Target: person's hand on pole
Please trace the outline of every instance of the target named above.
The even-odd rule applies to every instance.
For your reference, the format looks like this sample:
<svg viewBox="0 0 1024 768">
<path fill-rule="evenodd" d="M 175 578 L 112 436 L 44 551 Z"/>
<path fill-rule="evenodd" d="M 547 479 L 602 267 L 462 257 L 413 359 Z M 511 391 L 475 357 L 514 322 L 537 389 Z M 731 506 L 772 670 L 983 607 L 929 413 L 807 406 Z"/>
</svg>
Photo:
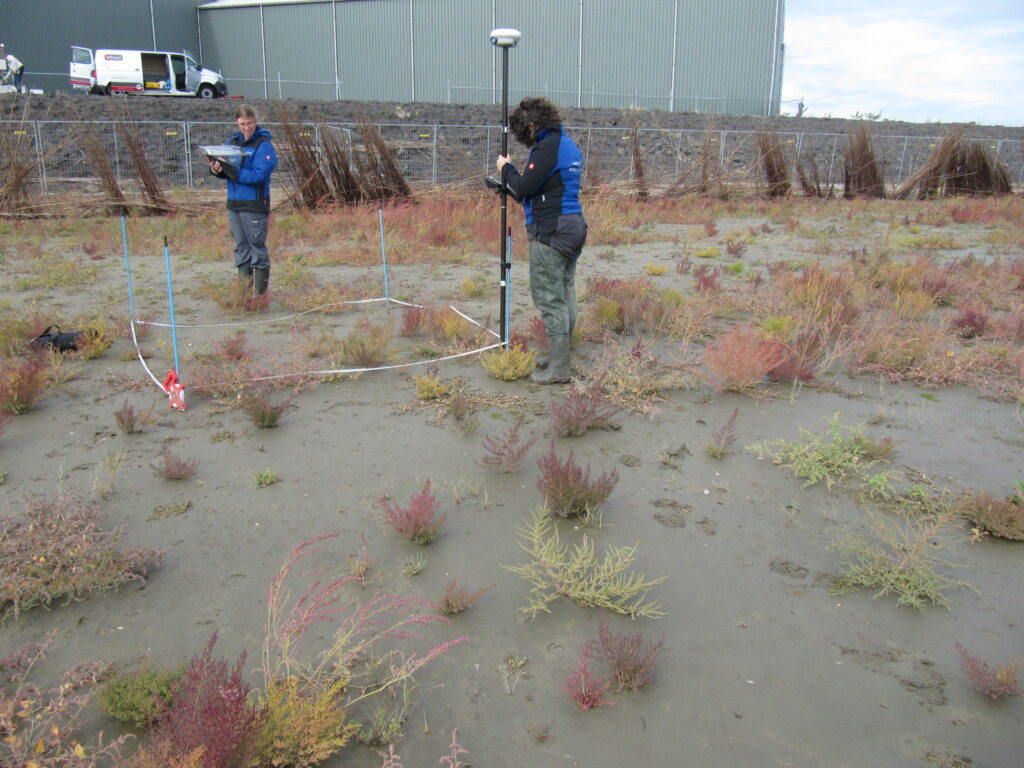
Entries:
<svg viewBox="0 0 1024 768">
<path fill-rule="evenodd" d="M 497 158 L 496 165 L 497 171 L 501 172 L 504 166 L 510 162 L 510 157 L 507 155 L 503 155 L 499 154 Z"/>
</svg>

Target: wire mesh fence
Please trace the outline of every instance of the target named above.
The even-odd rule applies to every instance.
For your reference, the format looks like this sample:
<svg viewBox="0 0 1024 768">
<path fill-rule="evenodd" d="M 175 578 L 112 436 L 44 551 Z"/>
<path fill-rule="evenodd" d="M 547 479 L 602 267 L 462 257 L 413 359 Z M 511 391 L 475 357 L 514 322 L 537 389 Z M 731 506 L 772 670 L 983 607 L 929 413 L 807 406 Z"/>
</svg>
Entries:
<svg viewBox="0 0 1024 768">
<path fill-rule="evenodd" d="M 626 183 L 634 181 L 639 168 L 650 183 L 672 184 L 696 172 L 706 173 L 709 162 L 726 183 L 752 183 L 759 177 L 756 132 L 731 130 L 690 130 L 568 126 L 568 130 L 583 151 L 590 183 Z M 35 159 L 34 186 L 46 197 L 74 191 L 97 191 L 100 185 L 81 145 L 82 132 L 86 127 L 99 135 L 118 181 L 131 191 L 138 175 L 125 142 L 124 126 L 114 121 L 0 121 L 0 130 L 18 139 L 3 144 L 18 147 L 20 162 Z M 406 180 L 413 185 L 476 183 L 492 170 L 502 142 L 500 126 L 422 124 L 375 124 Z M 143 141 L 159 182 L 167 189 L 208 190 L 221 189 L 223 182 L 211 175 L 201 145 L 221 145 L 236 129 L 230 122 L 139 122 L 131 124 Z M 791 169 L 797 160 L 814 164 L 825 188 L 843 184 L 843 155 L 849 138 L 844 134 L 782 132 L 778 134 Z M 888 186 L 896 187 L 921 167 L 942 137 L 875 135 L 870 139 Z M 1024 141 L 1012 139 L 974 139 L 1006 165 L 1014 185 L 1024 185 Z M 350 153 L 362 152 L 362 138 L 355 123 L 301 123 L 300 131 L 308 131 L 314 145 L 320 147 L 322 130 L 334 131 Z M 277 147 L 287 163 L 287 148 L 279 140 Z M 274 136 L 281 124 L 264 123 Z"/>
</svg>

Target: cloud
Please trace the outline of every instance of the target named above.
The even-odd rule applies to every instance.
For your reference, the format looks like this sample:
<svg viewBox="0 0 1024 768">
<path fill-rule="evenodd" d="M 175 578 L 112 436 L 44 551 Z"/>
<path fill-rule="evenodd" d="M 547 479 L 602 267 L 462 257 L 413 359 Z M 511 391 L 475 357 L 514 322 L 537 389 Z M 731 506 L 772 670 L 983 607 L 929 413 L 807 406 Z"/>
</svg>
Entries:
<svg viewBox="0 0 1024 768">
<path fill-rule="evenodd" d="M 786 23 L 786 53 L 783 100 L 803 99 L 813 114 L 845 117 L 856 112 L 881 112 L 884 117 L 895 119 L 994 122 L 1019 125 L 1024 123 L 1024 109 L 1017 98 L 1023 87 L 1024 58 L 1018 37 L 1004 26 L 978 27 L 967 32 L 962 26 L 940 26 L 935 20 L 918 18 L 880 21 L 833 15 L 790 18 Z"/>
</svg>

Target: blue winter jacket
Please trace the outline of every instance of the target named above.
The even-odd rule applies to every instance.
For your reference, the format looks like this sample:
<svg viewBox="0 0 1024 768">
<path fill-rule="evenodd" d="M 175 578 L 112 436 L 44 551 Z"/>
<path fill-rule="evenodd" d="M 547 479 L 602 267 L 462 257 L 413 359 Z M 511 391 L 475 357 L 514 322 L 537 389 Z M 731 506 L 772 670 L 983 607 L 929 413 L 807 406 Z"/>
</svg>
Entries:
<svg viewBox="0 0 1024 768">
<path fill-rule="evenodd" d="M 583 164 L 582 152 L 560 125 L 541 130 L 537 135 L 537 142 L 530 150 L 525 170 L 520 174 L 512 164 L 506 164 L 503 169 L 506 184 L 522 198 L 527 225 L 566 214 L 582 214 L 579 195 Z"/>
<path fill-rule="evenodd" d="M 270 182 L 272 173 L 278 162 L 277 155 L 271 140 L 271 134 L 264 128 L 258 126 L 247 142 L 240 131 L 236 133 L 228 140 L 227 144 L 241 147 L 246 152 L 237 166 L 221 164 L 224 168 L 220 176 L 227 179 L 227 209 L 232 210 L 270 212 Z"/>
</svg>

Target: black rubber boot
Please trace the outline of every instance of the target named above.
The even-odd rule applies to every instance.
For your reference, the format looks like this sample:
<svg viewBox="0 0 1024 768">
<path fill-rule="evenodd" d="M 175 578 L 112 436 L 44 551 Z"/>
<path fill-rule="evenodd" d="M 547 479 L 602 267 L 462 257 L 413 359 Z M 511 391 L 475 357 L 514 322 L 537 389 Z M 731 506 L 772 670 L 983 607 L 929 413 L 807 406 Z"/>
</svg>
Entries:
<svg viewBox="0 0 1024 768">
<path fill-rule="evenodd" d="M 270 267 L 265 268 L 253 268 L 254 280 L 254 296 L 260 296 L 267 292 L 269 287 L 270 271 Z"/>
<path fill-rule="evenodd" d="M 548 367 L 550 358 L 549 352 L 544 352 L 537 355 L 535 362 L 535 370 L 543 370 Z M 569 333 L 570 345 L 574 329 L 574 323 L 570 323 Z"/>
<path fill-rule="evenodd" d="M 249 266 L 239 266 L 237 267 L 239 279 L 248 281 L 252 283 L 253 275 L 253 268 Z"/>
<path fill-rule="evenodd" d="M 549 336 L 549 358 L 547 367 L 541 372 L 535 373 L 529 377 L 532 382 L 542 384 L 568 383 L 571 377 L 570 356 L 571 340 L 570 336 L 564 334 L 556 336 Z"/>
</svg>

